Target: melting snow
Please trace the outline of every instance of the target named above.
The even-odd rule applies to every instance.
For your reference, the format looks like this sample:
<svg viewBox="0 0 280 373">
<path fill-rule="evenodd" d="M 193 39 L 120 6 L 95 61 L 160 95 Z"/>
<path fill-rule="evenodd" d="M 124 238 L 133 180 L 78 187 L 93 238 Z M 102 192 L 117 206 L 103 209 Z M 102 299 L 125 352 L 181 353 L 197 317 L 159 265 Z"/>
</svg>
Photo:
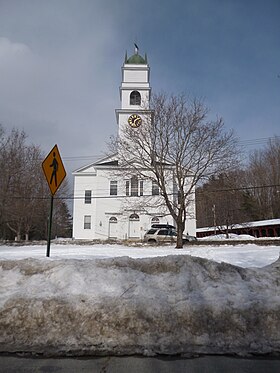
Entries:
<svg viewBox="0 0 280 373">
<path fill-rule="evenodd" d="M 10 352 L 19 351 L 34 352 L 57 355 L 62 354 L 86 355 L 91 354 L 141 354 L 145 355 L 164 354 L 223 353 L 250 354 L 280 353 L 280 273 L 279 246 L 240 245 L 236 246 L 187 246 L 180 251 L 170 247 L 128 247 L 117 245 L 51 245 L 51 258 L 45 258 L 46 247 L 41 245 L 33 246 L 0 246 L 0 351 Z"/>
</svg>

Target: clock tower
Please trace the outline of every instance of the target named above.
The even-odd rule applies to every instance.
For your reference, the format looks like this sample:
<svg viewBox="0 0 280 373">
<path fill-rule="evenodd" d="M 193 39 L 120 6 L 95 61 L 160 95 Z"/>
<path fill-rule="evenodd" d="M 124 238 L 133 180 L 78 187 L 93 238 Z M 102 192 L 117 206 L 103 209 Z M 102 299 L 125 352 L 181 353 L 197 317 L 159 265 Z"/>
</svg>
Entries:
<svg viewBox="0 0 280 373">
<path fill-rule="evenodd" d="M 147 60 L 147 56 L 143 57 L 139 54 L 139 50 L 136 43 L 134 53 L 131 57 L 127 58 L 127 54 L 126 54 L 124 63 L 122 67 L 122 80 L 120 90 L 121 109 L 116 109 L 116 115 L 118 127 L 118 135 L 121 137 L 126 126 L 130 126 L 136 130 L 140 126 L 145 124 L 144 114 L 146 117 L 150 113 L 149 109 L 150 95 L 151 91 L 149 79 L 150 77 L 150 69 Z"/>
</svg>

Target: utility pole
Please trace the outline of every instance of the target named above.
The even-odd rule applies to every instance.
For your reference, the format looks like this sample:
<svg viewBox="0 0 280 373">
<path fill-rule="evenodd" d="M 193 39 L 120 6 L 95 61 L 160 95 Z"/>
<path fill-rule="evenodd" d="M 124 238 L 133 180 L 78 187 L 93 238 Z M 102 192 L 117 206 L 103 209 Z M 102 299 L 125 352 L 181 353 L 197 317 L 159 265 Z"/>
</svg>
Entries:
<svg viewBox="0 0 280 373">
<path fill-rule="evenodd" d="M 214 232 L 215 236 L 216 234 L 216 207 L 214 203 L 212 207 L 213 217 Z"/>
</svg>

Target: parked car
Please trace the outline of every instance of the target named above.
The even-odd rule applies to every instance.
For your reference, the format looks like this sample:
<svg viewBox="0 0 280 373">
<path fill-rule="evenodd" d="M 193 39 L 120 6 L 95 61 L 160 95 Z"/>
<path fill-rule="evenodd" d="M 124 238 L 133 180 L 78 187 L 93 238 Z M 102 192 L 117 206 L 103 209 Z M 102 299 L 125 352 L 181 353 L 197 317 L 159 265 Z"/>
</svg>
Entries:
<svg viewBox="0 0 280 373">
<path fill-rule="evenodd" d="M 155 228 L 153 227 L 145 233 L 144 238 L 144 242 L 161 244 L 162 243 L 175 243 L 177 239 L 177 233 L 175 229 L 175 227 L 169 228 Z M 183 243 L 192 242 L 197 240 L 197 238 L 193 236 L 185 235 L 183 235 Z"/>
</svg>

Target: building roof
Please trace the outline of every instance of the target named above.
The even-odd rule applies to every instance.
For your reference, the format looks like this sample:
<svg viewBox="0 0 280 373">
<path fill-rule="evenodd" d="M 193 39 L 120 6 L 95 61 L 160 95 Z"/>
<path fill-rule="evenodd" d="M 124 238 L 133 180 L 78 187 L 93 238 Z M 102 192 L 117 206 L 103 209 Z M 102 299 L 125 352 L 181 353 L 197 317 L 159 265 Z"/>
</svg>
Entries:
<svg viewBox="0 0 280 373">
<path fill-rule="evenodd" d="M 137 54 L 135 54 L 133 55 L 127 59 L 125 63 L 128 64 L 147 64 L 147 60 L 146 55 L 144 59 L 141 55 Z"/>
<path fill-rule="evenodd" d="M 234 228 L 235 229 L 242 228 L 246 228 L 261 227 L 266 226 L 279 225 L 280 223 L 280 219 L 268 219 L 270 220 L 265 220 L 249 222 L 245 222 L 241 224 L 231 224 L 229 228 L 230 229 Z M 202 233 L 202 232 L 213 231 L 216 229 L 219 230 L 225 230 L 226 228 L 226 226 L 221 226 L 223 227 L 218 226 L 216 227 L 209 227 L 197 228 L 196 231 Z"/>
<path fill-rule="evenodd" d="M 139 49 L 137 45 L 135 43 L 135 47 L 134 54 L 128 58 L 127 59 L 127 54 L 126 52 L 125 59 L 125 64 L 147 64 L 147 57 L 146 53 L 144 58 L 138 53 Z"/>
<path fill-rule="evenodd" d="M 103 157 L 92 163 L 85 166 L 79 168 L 72 172 L 72 173 L 74 176 L 78 176 L 78 174 L 84 174 L 89 173 L 96 172 L 96 168 L 104 167 L 106 168 L 110 167 L 114 167 L 118 166 L 118 163 L 117 154 L 115 153 L 108 156 Z"/>
</svg>

